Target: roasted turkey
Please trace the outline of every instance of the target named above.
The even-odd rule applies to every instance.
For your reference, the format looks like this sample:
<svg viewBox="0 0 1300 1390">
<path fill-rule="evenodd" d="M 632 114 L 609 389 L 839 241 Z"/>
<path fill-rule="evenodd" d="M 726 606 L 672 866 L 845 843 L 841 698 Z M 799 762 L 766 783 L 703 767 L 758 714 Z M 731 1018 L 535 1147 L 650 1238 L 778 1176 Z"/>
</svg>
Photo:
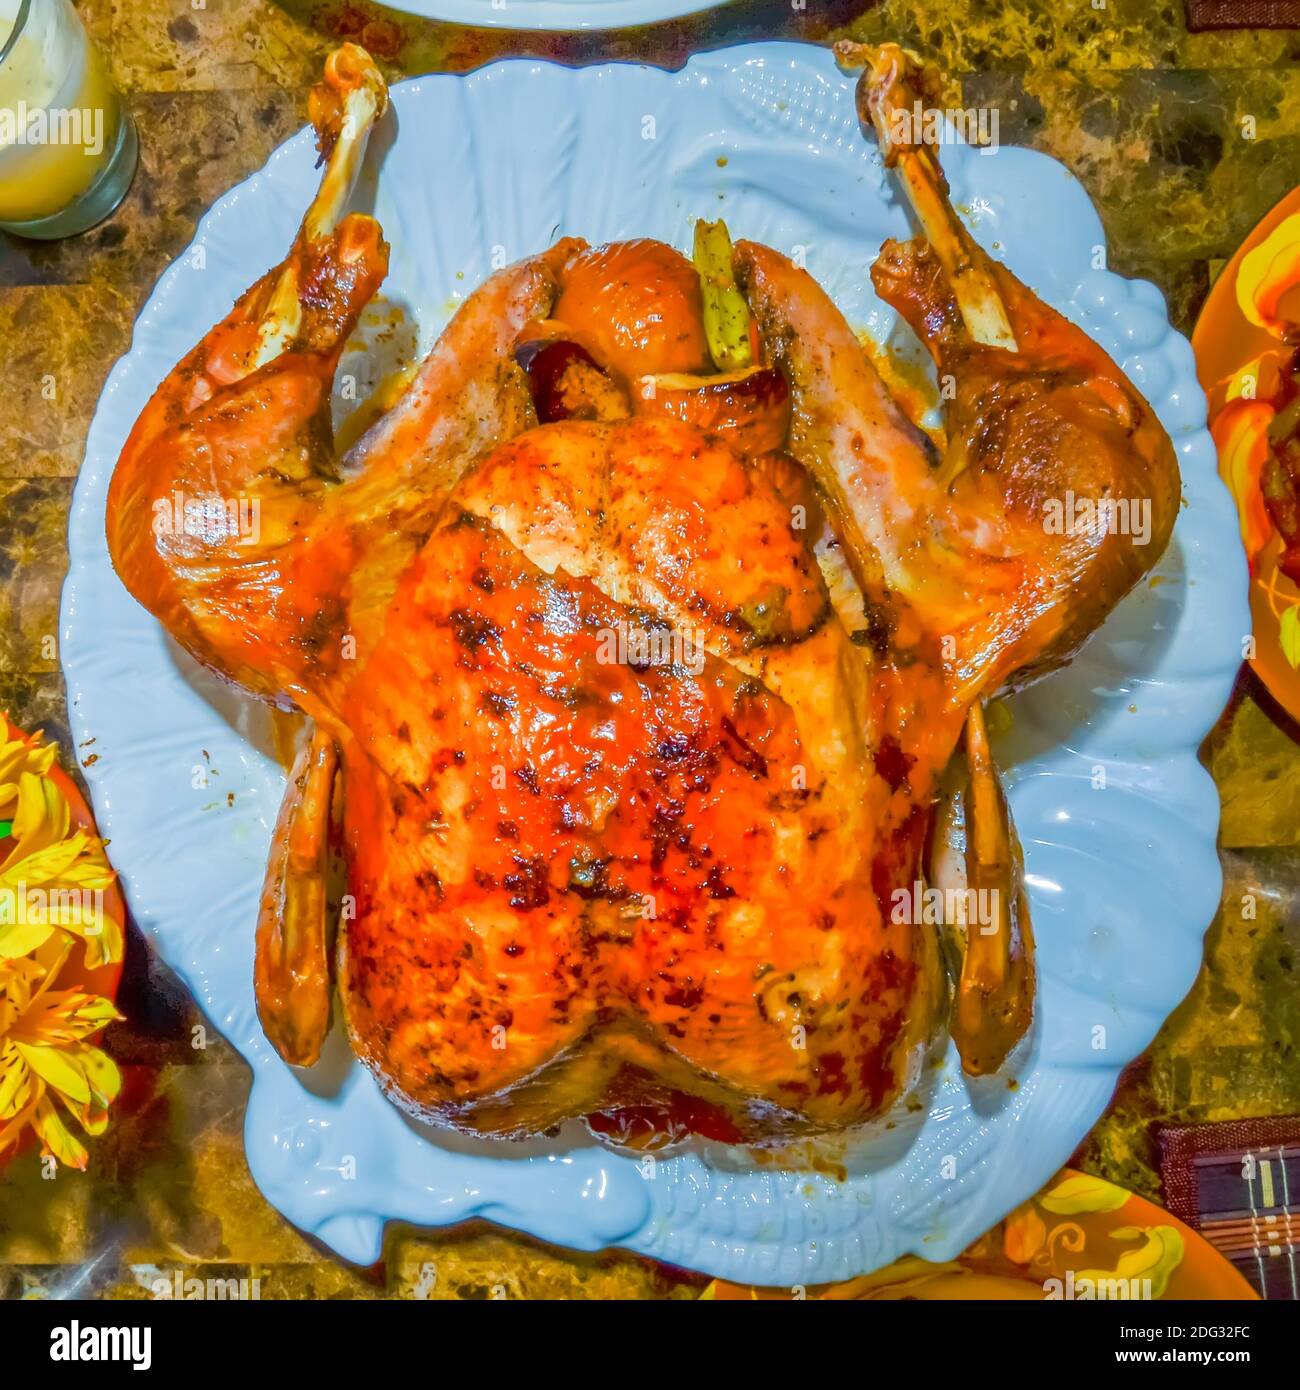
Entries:
<svg viewBox="0 0 1300 1390">
<path fill-rule="evenodd" d="M 846 1128 L 885 1113 L 916 1080 L 927 1044 L 948 1025 L 971 1074 L 996 1071 L 1030 1023 L 1035 976 L 1017 844 L 989 752 L 982 701 L 1067 659 L 1165 548 L 1180 497 L 1174 451 L 1151 409 L 1107 355 L 980 250 L 951 211 L 933 149 L 898 143 L 891 111 L 912 105 L 913 60 L 894 47 L 842 54 L 864 69 L 858 99 L 915 207 L 922 238 L 882 248 L 872 278 L 931 350 L 946 391 L 944 430 L 924 432 L 897 406 L 844 318 L 810 275 L 776 251 L 701 225 L 694 261 L 655 241 L 592 248 L 573 238 L 491 276 L 462 305 L 401 396 L 345 451 L 333 443 L 330 390 L 340 355 L 387 268 L 378 223 L 342 210 L 387 92 L 367 54 L 349 45 L 333 53 L 310 105 L 326 164 L 322 186 L 285 261 L 258 281 L 159 386 L 124 447 L 108 499 L 107 538 L 121 580 L 191 654 L 239 687 L 310 720 L 275 833 L 257 930 L 256 994 L 265 1031 L 289 1063 L 316 1061 L 337 992 L 352 1046 L 394 1100 L 418 1117 L 483 1135 L 531 1135 L 578 1115 L 626 1143 L 638 1131 L 752 1143 Z M 1042 504 L 1065 492 L 1150 500 L 1150 540 L 1096 529 L 1050 534 Z M 920 883 L 991 892 L 992 920 L 945 927 L 965 953 L 949 989 L 939 929 L 910 909 Z M 239 499 L 257 503 L 256 535 L 231 524 Z M 331 847 L 338 842 L 346 879 L 331 891 Z M 180 496 L 196 524 L 162 524 Z"/>
</svg>

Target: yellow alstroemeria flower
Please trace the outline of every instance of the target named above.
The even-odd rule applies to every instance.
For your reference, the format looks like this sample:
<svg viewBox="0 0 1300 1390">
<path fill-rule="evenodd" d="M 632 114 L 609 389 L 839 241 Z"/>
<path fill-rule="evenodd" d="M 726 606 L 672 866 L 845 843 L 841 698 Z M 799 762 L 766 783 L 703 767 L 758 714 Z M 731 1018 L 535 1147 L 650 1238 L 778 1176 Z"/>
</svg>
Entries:
<svg viewBox="0 0 1300 1390">
<path fill-rule="evenodd" d="M 87 966 L 92 969 L 121 958 L 123 946 L 121 927 L 104 908 L 104 895 L 115 879 L 98 839 L 72 826 L 70 806 L 56 785 L 47 778 L 56 750 L 53 745 L 41 747 L 28 740 L 10 740 L 0 745 L 0 820 L 12 821 L 11 835 L 0 840 L 0 960 L 19 958 L 34 952 L 57 934 L 70 934 L 84 941 Z"/>
<path fill-rule="evenodd" d="M 0 1155 L 15 1143 L 29 1124 L 40 1137 L 45 1151 L 68 1166 L 84 1170 L 89 1152 L 68 1129 L 61 1110 L 66 1110 L 90 1136 L 102 1133 L 107 1123 L 107 1109 L 120 1090 L 120 1074 L 112 1059 L 85 1040 L 120 1016 L 109 1000 L 74 989 L 59 990 L 52 988 L 73 946 L 72 940 L 61 936 L 53 937 L 26 959 L 0 960 Z"/>
</svg>

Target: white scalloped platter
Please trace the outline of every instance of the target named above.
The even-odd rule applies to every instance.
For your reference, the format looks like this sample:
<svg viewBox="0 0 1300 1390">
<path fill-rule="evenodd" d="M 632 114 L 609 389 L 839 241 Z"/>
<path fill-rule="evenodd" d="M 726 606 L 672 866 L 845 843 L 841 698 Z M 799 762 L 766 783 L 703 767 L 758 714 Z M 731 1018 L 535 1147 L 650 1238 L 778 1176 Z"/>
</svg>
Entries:
<svg viewBox="0 0 1300 1390">
<path fill-rule="evenodd" d="M 84 771 L 138 924 L 254 1070 L 245 1139 L 256 1183 L 287 1218 L 356 1263 L 377 1260 L 387 1220 L 437 1226 L 481 1216 L 574 1248 L 617 1245 L 732 1280 L 788 1286 L 853 1277 L 909 1252 L 948 1259 L 1058 1170 L 1104 1110 L 1121 1068 L 1141 1052 L 1191 985 L 1220 892 L 1216 791 L 1195 753 L 1226 699 L 1248 627 L 1245 569 L 1233 507 L 1219 481 L 1190 347 L 1169 325 L 1159 291 L 1103 270 L 1104 232 L 1086 194 L 1062 165 L 1029 150 L 942 150 L 954 195 L 980 240 L 1119 359 L 1174 436 L 1186 498 L 1168 554 L 1075 662 L 1013 701 L 1014 732 L 999 748 L 1024 849 L 1040 952 L 1041 989 L 1036 1026 L 1008 1074 L 968 1086 L 950 1049 L 918 1112 L 883 1139 L 857 1145 L 843 1178 L 755 1165 L 746 1154 L 704 1147 L 642 1167 L 593 1143 L 578 1126 L 526 1146 L 478 1142 L 420 1128 L 401 1117 L 336 1034 L 321 1067 L 296 1073 L 276 1057 L 258 1027 L 251 986 L 256 898 L 285 776 L 271 755 L 266 712 L 200 673 L 120 586 L 105 551 L 106 486 L 125 436 L 158 381 L 257 275 L 282 257 L 317 180 L 311 134 L 304 130 L 203 217 L 193 245 L 161 278 L 102 394 L 73 501 L 61 641 L 75 741 L 98 756 Z M 394 249 L 383 297 L 417 327 L 421 351 L 493 263 L 534 253 L 568 232 L 596 241 L 650 235 L 686 247 L 694 217 L 725 215 L 734 233 L 802 254 L 851 320 L 882 342 L 907 333 L 872 291 L 867 271 L 884 237 L 909 234 L 897 193 L 853 115 L 852 86 L 825 49 L 772 43 L 701 55 L 675 74 L 623 64 L 573 70 L 527 60 L 499 63 L 464 77 L 428 76 L 395 87 L 391 124 L 374 143 L 357 200 L 372 204 Z"/>
<path fill-rule="evenodd" d="M 421 17 L 477 27 L 557 31 L 608 30 L 645 25 L 680 18 L 723 5 L 729 0 L 392 0 L 393 8 Z"/>
</svg>

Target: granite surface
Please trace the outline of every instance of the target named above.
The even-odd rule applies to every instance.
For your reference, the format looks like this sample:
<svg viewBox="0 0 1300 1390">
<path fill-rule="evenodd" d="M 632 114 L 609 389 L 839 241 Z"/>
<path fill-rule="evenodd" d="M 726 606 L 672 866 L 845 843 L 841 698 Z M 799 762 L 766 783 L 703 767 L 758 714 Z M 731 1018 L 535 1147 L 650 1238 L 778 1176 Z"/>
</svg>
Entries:
<svg viewBox="0 0 1300 1390">
<path fill-rule="evenodd" d="M 461 71 L 504 55 L 534 54 L 576 64 L 616 57 L 677 66 L 693 51 L 762 37 L 900 39 L 936 58 L 972 103 L 998 106 L 1002 140 L 1035 146 L 1066 162 L 1086 185 L 1107 227 L 1113 268 L 1153 279 L 1167 292 L 1175 325 L 1188 332 L 1214 273 L 1252 226 L 1300 177 L 1300 33 L 1186 34 L 1180 5 L 1128 0 L 1051 6 L 999 0 L 819 0 L 743 3 L 674 24 L 604 35 L 530 35 L 433 24 L 366 3 L 304 0 L 84 0 L 78 6 L 128 99 L 141 133 L 142 165 L 127 202 L 108 223 L 77 239 L 48 245 L 0 239 L 0 709 L 60 740 L 72 765 L 54 634 L 66 557 L 65 514 L 97 395 L 155 278 L 189 241 L 201 213 L 302 124 L 305 94 L 327 49 L 345 37 L 365 43 L 394 78 L 426 71 Z M 127 1085 L 87 1172 L 44 1181 L 31 1153 L 11 1164 L 0 1181 L 0 1297 L 76 1291 L 142 1297 L 159 1273 L 258 1279 L 261 1297 L 695 1297 L 703 1281 L 624 1255 L 578 1256 L 481 1226 L 439 1235 L 393 1230 L 381 1266 L 364 1271 L 343 1266 L 285 1223 L 258 1195 L 244 1163 L 241 1128 L 249 1074 L 220 1038 L 193 1046 L 199 1015 L 135 935 L 120 1003 L 130 1022 L 110 1029 L 106 1045 L 122 1065 Z M 1192 993 L 1125 1078 L 1111 1108 L 1076 1157 L 1080 1167 L 1158 1197 L 1152 1124 L 1300 1111 L 1300 995 L 1294 984 L 1300 941 L 1300 754 L 1296 730 L 1246 675 L 1204 753 L 1223 797 L 1224 905 L 1207 939 L 1206 965 Z"/>
</svg>

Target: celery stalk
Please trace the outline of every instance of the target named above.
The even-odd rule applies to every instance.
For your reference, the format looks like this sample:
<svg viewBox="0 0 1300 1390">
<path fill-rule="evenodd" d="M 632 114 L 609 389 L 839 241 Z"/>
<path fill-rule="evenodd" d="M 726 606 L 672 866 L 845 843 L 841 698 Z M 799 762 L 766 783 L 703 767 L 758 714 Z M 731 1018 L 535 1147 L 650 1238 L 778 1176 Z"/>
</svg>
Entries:
<svg viewBox="0 0 1300 1390">
<path fill-rule="evenodd" d="M 743 370 L 753 365 L 750 337 L 750 310 L 736 282 L 732 267 L 732 244 L 725 222 L 698 220 L 695 225 L 693 259 L 701 283 L 704 325 L 708 347 L 716 369 L 727 372 Z"/>
</svg>

